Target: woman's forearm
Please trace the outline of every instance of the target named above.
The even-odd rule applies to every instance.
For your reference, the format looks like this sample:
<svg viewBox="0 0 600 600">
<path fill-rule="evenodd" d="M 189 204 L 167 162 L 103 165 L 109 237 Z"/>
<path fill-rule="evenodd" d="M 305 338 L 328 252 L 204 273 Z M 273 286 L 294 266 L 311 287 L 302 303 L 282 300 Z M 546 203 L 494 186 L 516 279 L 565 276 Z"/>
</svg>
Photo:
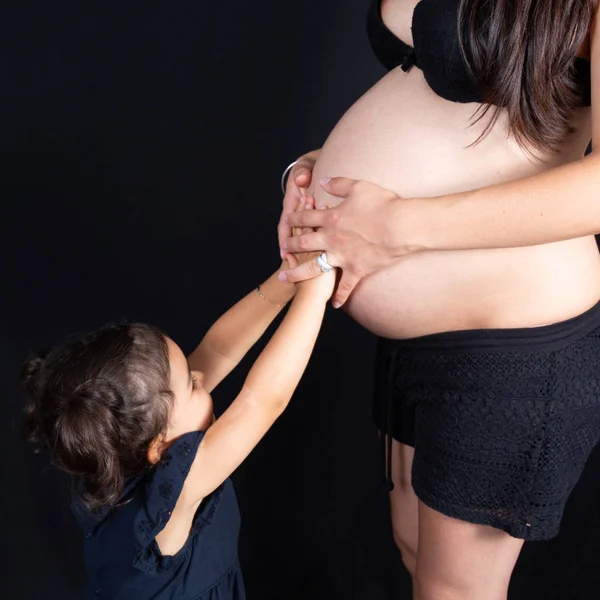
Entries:
<svg viewBox="0 0 600 600">
<path fill-rule="evenodd" d="M 477 190 L 429 199 L 398 200 L 392 210 L 394 222 L 398 223 L 398 238 L 394 244 L 402 255 L 401 247 L 424 250 L 446 250 L 500 248 L 538 245 L 600 233 L 600 153 L 593 153 L 583 159 L 531 177 Z"/>
</svg>

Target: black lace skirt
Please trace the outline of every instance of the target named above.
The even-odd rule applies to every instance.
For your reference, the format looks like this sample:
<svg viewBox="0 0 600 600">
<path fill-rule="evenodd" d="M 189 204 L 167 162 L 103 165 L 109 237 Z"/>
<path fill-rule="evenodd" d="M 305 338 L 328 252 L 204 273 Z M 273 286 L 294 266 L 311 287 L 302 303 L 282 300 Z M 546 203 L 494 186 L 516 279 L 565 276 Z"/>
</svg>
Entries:
<svg viewBox="0 0 600 600">
<path fill-rule="evenodd" d="M 489 525 L 503 530 L 515 537 L 530 540 L 548 539 L 557 535 L 565 504 L 593 448 L 600 440 L 600 303 L 581 315 L 561 323 L 535 328 L 461 331 L 437 334 L 406 340 L 380 340 L 375 367 L 375 395 L 374 416 L 377 427 L 399 441 L 415 448 L 412 476 L 414 490 L 422 502 L 445 515 L 473 523 Z"/>
</svg>

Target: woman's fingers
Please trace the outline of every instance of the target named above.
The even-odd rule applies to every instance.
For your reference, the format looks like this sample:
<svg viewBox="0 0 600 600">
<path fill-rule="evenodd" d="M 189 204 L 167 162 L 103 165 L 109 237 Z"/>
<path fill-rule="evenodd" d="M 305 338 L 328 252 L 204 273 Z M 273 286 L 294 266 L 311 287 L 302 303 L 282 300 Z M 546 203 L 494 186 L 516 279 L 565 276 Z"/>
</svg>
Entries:
<svg viewBox="0 0 600 600">
<path fill-rule="evenodd" d="M 328 217 L 330 210 L 305 210 L 301 212 L 297 212 L 287 215 L 287 222 L 290 227 L 306 227 L 317 228 L 322 227 Z M 332 211 L 336 209 L 332 209 Z"/>
<path fill-rule="evenodd" d="M 315 200 L 314 196 L 305 196 L 306 202 L 305 208 L 308 209 L 316 208 L 315 207 Z"/>
<path fill-rule="evenodd" d="M 295 212 L 301 212 L 305 210 L 313 210 L 315 201 L 314 197 L 308 196 L 302 196 L 298 205 Z M 292 237 L 296 237 L 306 233 L 312 232 L 311 228 L 296 227 L 292 227 Z"/>
<path fill-rule="evenodd" d="M 286 239 L 292 236 L 293 234 L 292 228 L 288 221 L 288 213 L 286 208 L 284 205 L 284 210 L 281 215 L 280 220 L 277 227 L 278 236 L 278 240 L 280 248 L 280 254 L 282 259 L 283 259 L 285 252 L 283 245 Z"/>
<path fill-rule="evenodd" d="M 344 198 L 348 196 L 358 181 L 351 179 L 339 177 L 330 179 L 329 178 L 320 180 L 321 187 L 328 193 L 333 196 Z"/>
<path fill-rule="evenodd" d="M 324 233 L 320 231 L 312 231 L 312 232 L 300 235 L 300 236 L 288 238 L 285 242 L 284 248 L 286 252 L 291 252 L 296 253 L 316 251 L 323 251 L 327 250 L 326 243 L 326 237 Z M 320 211 L 309 211 L 307 212 L 315 213 Z"/>
<path fill-rule="evenodd" d="M 296 208 L 296 212 L 300 212 L 304 210 L 307 205 L 305 196 L 302 196 L 300 199 Z M 292 227 L 292 236 L 294 237 L 298 236 L 302 234 L 302 229 L 297 227 Z"/>
<path fill-rule="evenodd" d="M 291 178 L 290 176 L 283 201 L 283 208 L 277 228 L 278 232 L 278 241 L 280 249 L 280 253 L 282 260 L 285 253 L 283 246 L 285 240 L 294 234 L 291 224 L 288 221 L 288 216 L 298 210 L 303 197 L 302 193 L 295 184 L 295 180 L 290 182 Z M 305 167 L 306 171 L 309 168 Z"/>
<path fill-rule="evenodd" d="M 292 269 L 298 266 L 299 262 L 295 255 L 291 254 L 292 253 L 288 253 L 284 255 L 284 260 L 286 260 L 288 264 L 290 269 Z"/>
<path fill-rule="evenodd" d="M 307 196 L 306 199 L 305 210 L 313 210 L 315 206 L 315 198 L 311 196 Z M 314 231 L 313 229 L 308 227 L 303 227 L 305 228 L 298 228 L 299 232 L 298 236 L 299 235 L 301 235 L 311 233 Z"/>
<path fill-rule="evenodd" d="M 348 299 L 350 295 L 360 280 L 360 278 L 347 270 L 342 272 L 342 276 L 335 292 L 332 303 L 333 307 L 337 309 L 343 305 Z"/>
<path fill-rule="evenodd" d="M 297 187 L 306 189 L 310 185 L 311 177 L 311 172 L 308 168 L 304 167 L 300 167 L 294 175 L 294 181 Z"/>
<path fill-rule="evenodd" d="M 314 166 L 314 160 L 305 158 L 299 160 L 298 164 L 293 167 L 290 177 L 298 188 L 307 188 L 310 184 L 312 177 L 312 170 Z"/>
</svg>

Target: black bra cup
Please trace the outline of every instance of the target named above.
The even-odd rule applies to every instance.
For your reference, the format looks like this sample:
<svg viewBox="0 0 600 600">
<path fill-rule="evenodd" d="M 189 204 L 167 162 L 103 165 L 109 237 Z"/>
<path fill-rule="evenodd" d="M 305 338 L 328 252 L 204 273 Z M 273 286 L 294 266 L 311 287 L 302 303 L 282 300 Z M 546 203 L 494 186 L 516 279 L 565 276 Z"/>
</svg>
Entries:
<svg viewBox="0 0 600 600">
<path fill-rule="evenodd" d="M 381 18 L 381 0 L 373 0 L 369 9 L 367 26 L 369 39 L 374 52 L 382 64 L 389 70 L 399 66 L 406 71 L 415 66 L 422 71 L 428 84 L 437 95 L 450 101 L 464 103 L 476 102 L 481 104 L 484 100 L 482 90 L 470 76 L 462 56 L 458 41 L 458 13 L 460 0 L 421 0 L 415 8 L 412 20 L 412 31 L 414 48 L 401 40 L 390 31 Z M 591 73 L 589 61 L 581 58 L 575 58 L 575 65 L 582 98 L 582 105 L 587 106 L 591 105 Z"/>
</svg>

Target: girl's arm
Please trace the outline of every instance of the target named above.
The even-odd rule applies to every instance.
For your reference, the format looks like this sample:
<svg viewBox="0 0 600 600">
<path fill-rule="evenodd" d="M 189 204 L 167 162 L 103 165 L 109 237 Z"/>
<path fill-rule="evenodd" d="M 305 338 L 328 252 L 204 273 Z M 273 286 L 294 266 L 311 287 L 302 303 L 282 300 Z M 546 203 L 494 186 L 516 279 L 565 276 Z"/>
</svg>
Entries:
<svg viewBox="0 0 600 600">
<path fill-rule="evenodd" d="M 295 287 L 280 283 L 277 277 L 279 269 L 260 286 L 261 297 L 256 289 L 252 291 L 220 317 L 208 331 L 199 345 L 191 354 L 188 359 L 191 369 L 204 372 L 204 387 L 210 392 L 232 371 L 265 331 L 282 309 L 284 305 L 292 299 L 295 293 Z"/>
<path fill-rule="evenodd" d="M 208 429 L 201 443 L 182 492 L 181 501 L 192 510 L 207 495 L 216 489 L 243 461 L 285 409 L 305 369 L 311 354 L 321 325 L 327 301 L 331 295 L 335 281 L 334 270 L 321 277 L 299 284 L 295 298 L 286 316 L 268 344 L 254 364 L 239 395 L 220 418 Z"/>
</svg>

